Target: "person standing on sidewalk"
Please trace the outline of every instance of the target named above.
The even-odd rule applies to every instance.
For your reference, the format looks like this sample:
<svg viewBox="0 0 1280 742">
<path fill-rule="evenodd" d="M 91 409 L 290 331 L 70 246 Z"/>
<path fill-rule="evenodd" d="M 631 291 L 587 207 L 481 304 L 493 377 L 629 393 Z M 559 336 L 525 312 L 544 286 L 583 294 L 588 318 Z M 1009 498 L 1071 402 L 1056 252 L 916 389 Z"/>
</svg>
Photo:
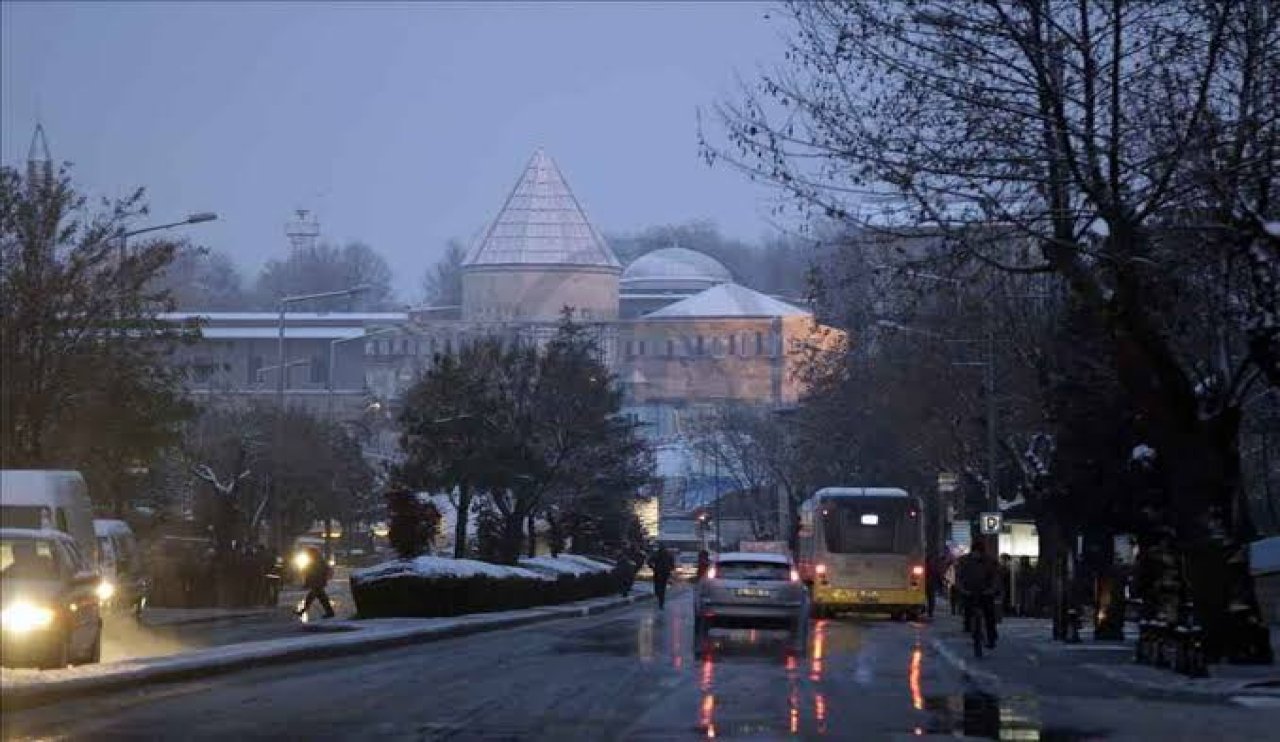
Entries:
<svg viewBox="0 0 1280 742">
<path fill-rule="evenodd" d="M 696 571 L 696 581 L 700 583 L 708 574 L 710 567 L 710 558 L 709 553 L 706 549 L 702 549 L 698 552 Z"/>
<path fill-rule="evenodd" d="M 956 576 L 958 588 L 964 598 L 965 623 L 966 631 L 971 630 L 971 622 L 980 610 L 985 623 L 987 648 L 994 648 L 997 640 L 996 617 L 996 600 L 1000 590 L 1001 582 L 1000 567 L 996 560 L 987 554 L 985 540 L 975 540 L 970 552 L 960 559 L 956 567 Z"/>
<path fill-rule="evenodd" d="M 946 560 L 942 551 L 935 551 L 925 565 L 927 613 L 928 617 L 932 618 L 935 611 L 937 596 L 944 588 L 943 575 L 947 568 Z"/>
<path fill-rule="evenodd" d="M 296 611 L 296 615 L 301 616 L 307 612 L 315 599 L 319 602 L 324 611 L 323 618 L 332 618 L 335 614 L 329 597 L 325 589 L 332 576 L 332 569 L 326 560 L 324 560 L 319 550 L 314 547 L 308 547 L 307 552 L 310 558 L 304 573 L 304 585 L 308 590 L 302 607 Z"/>
<path fill-rule="evenodd" d="M 665 608 L 665 600 L 668 583 L 674 568 L 674 559 L 667 549 L 659 547 L 650 560 L 649 565 L 653 572 L 654 590 L 658 603 L 658 609 Z"/>
</svg>

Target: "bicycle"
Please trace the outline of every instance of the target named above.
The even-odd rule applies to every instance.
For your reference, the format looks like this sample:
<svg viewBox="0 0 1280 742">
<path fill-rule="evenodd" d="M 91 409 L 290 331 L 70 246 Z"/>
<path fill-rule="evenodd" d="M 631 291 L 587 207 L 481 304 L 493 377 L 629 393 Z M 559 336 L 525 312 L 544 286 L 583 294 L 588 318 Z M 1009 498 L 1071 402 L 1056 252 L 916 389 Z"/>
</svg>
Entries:
<svg viewBox="0 0 1280 742">
<path fill-rule="evenodd" d="M 987 615 L 980 602 L 982 597 L 987 597 L 985 593 L 981 596 L 976 597 L 969 593 L 962 593 L 966 608 L 966 623 L 971 635 L 973 646 L 974 655 L 976 659 L 982 659 L 987 633 L 987 628 L 985 624 L 987 620 Z"/>
</svg>

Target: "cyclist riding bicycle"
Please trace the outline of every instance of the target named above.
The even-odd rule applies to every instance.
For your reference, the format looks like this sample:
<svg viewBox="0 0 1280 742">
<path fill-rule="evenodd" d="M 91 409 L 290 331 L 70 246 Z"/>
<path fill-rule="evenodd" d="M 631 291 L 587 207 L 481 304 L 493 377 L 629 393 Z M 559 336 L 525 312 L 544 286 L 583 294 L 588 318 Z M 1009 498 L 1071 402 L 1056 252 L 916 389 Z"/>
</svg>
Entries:
<svg viewBox="0 0 1280 742">
<path fill-rule="evenodd" d="M 971 551 L 960 559 L 956 566 L 956 575 L 957 585 L 964 602 L 965 625 L 967 629 L 976 617 L 975 610 L 981 614 L 985 627 L 987 648 L 994 648 L 997 638 L 995 609 L 996 601 L 1001 589 L 1000 567 L 997 561 L 987 554 L 985 541 L 978 540 L 973 545 Z"/>
</svg>

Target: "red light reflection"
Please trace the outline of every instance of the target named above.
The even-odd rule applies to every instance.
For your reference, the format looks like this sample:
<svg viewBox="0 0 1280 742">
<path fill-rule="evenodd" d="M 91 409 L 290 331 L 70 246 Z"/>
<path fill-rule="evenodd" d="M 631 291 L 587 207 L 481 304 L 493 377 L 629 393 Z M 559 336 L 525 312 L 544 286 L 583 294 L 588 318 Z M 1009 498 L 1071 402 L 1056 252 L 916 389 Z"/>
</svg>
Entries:
<svg viewBox="0 0 1280 742">
<path fill-rule="evenodd" d="M 912 651 L 909 669 L 909 686 L 912 698 L 913 708 L 917 710 L 923 710 L 923 696 L 921 691 L 920 678 L 922 657 L 923 653 L 921 647 L 917 646 Z"/>
</svg>

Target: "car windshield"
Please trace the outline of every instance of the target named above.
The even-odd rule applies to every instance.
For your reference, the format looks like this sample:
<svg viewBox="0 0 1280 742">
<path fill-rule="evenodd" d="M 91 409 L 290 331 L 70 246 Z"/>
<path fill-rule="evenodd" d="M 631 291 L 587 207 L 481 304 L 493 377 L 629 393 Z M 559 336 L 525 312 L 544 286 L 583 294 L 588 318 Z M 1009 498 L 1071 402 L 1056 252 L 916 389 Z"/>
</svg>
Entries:
<svg viewBox="0 0 1280 742">
<path fill-rule="evenodd" d="M 726 561 L 717 563 L 717 579 L 724 579 L 775 580 L 782 581 L 790 579 L 790 567 L 786 564 L 768 561 Z"/>
<path fill-rule="evenodd" d="M 47 539 L 19 538 L 6 538 L 0 539 L 0 577 L 18 579 L 56 579 L 59 575 L 59 552 L 56 544 Z"/>
</svg>

